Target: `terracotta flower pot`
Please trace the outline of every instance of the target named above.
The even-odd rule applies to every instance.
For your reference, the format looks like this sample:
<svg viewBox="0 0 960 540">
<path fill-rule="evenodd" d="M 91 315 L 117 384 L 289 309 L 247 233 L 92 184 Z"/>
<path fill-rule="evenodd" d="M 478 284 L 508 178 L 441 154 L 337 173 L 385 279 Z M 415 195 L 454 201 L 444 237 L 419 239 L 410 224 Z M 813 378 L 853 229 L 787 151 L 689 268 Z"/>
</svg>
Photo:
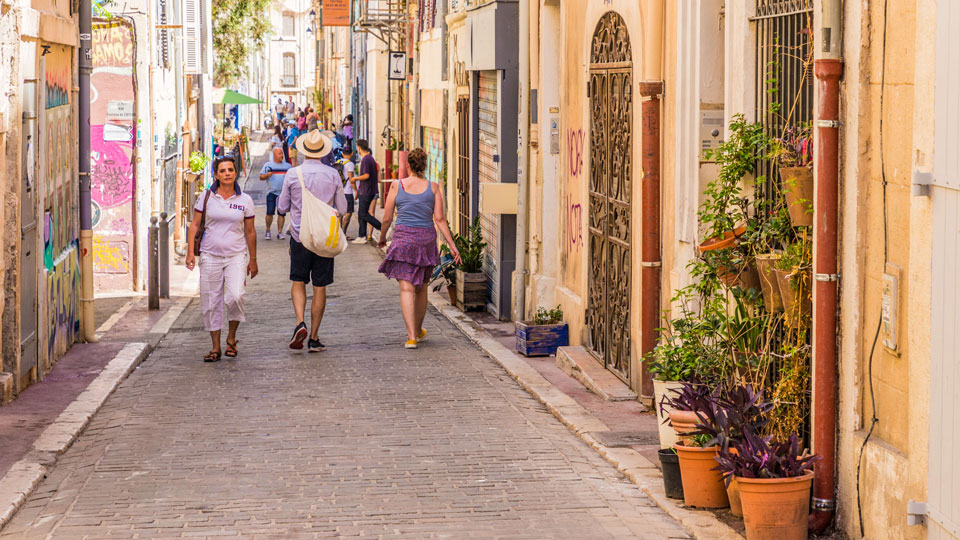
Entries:
<svg viewBox="0 0 960 540">
<path fill-rule="evenodd" d="M 765 308 L 770 313 L 783 309 L 779 286 L 777 281 L 774 267 L 776 262 L 781 256 L 778 254 L 769 253 L 756 256 L 756 262 L 758 270 L 760 284 L 763 295 Z"/>
<path fill-rule="evenodd" d="M 745 265 L 739 268 L 732 268 L 724 266 L 719 269 L 719 278 L 730 287 L 738 287 L 744 290 L 761 290 L 761 286 L 759 274 L 755 264 Z"/>
<path fill-rule="evenodd" d="M 678 442 L 678 438 L 674 429 L 669 422 L 665 421 L 669 416 L 671 410 L 668 406 L 666 411 L 662 413 L 660 405 L 663 396 L 667 394 L 670 390 L 681 388 L 681 383 L 676 381 L 662 381 L 654 379 L 654 405 L 657 418 L 660 443 L 661 448 L 671 448 Z"/>
<path fill-rule="evenodd" d="M 728 506 L 729 501 L 721 473 L 716 469 L 717 463 L 716 458 L 719 448 L 715 446 L 707 448 L 691 447 L 679 445 L 675 447 L 679 457 L 684 495 L 684 502 L 686 506 L 702 508 L 723 508 Z"/>
<path fill-rule="evenodd" d="M 691 411 L 672 410 L 669 412 L 670 424 L 678 437 L 679 444 L 688 446 L 692 444 L 692 437 L 691 433 L 696 430 L 696 425 L 700 421 L 695 412 Z"/>
<path fill-rule="evenodd" d="M 811 471 L 801 477 L 769 479 L 738 478 L 747 540 L 806 540 L 808 536 L 808 525 L 810 490 L 814 475 Z"/>
<path fill-rule="evenodd" d="M 798 328 L 806 326 L 810 321 L 812 306 L 810 291 L 809 274 L 793 279 L 789 271 L 774 269 L 783 306 L 785 323 L 792 328 Z"/>
<path fill-rule="evenodd" d="M 812 167 L 784 167 L 779 169 L 782 188 L 792 226 L 812 226 L 814 217 L 813 211 L 814 184 Z"/>
<path fill-rule="evenodd" d="M 736 477 L 732 477 L 730 484 L 726 486 L 726 490 L 730 505 L 731 514 L 737 517 L 743 517 L 743 514 L 741 498 L 738 481 Z"/>
<path fill-rule="evenodd" d="M 735 227 L 734 231 L 727 231 L 723 233 L 723 236 L 714 237 L 706 240 L 698 246 L 699 251 L 702 253 L 713 250 L 729 248 L 735 244 L 738 238 L 746 232 L 746 226 Z"/>
</svg>

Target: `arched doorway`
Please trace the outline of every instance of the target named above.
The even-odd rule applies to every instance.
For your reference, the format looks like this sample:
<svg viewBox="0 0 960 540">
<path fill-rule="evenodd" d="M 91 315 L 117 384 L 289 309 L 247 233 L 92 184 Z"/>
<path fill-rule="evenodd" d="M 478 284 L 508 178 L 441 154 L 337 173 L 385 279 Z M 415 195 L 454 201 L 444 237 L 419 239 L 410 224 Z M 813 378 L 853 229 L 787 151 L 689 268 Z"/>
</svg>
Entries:
<svg viewBox="0 0 960 540">
<path fill-rule="evenodd" d="M 625 22 L 617 13 L 609 12 L 600 19 L 592 38 L 589 79 L 590 119 L 589 236 L 589 269 L 587 323 L 589 329 L 588 346 L 607 369 L 629 384 L 631 347 L 630 338 L 631 260 L 632 133 L 632 69 L 630 40 Z"/>
</svg>

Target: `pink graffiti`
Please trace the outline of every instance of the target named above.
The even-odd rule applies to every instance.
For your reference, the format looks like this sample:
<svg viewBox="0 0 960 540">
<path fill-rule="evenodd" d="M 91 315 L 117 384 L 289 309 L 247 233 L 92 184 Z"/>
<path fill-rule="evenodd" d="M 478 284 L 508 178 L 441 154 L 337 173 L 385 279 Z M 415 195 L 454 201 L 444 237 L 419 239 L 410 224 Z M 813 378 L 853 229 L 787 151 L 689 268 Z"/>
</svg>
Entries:
<svg viewBox="0 0 960 540">
<path fill-rule="evenodd" d="M 570 174 L 575 177 L 580 175 L 583 171 L 583 153 L 585 134 L 581 128 L 576 130 L 569 130 L 568 135 L 568 150 Z"/>
<path fill-rule="evenodd" d="M 581 225 L 582 219 L 582 206 L 578 203 L 573 203 L 570 195 L 566 195 L 566 250 L 572 252 L 582 250 L 583 242 L 582 229 Z"/>
<path fill-rule="evenodd" d="M 133 199 L 134 186 L 134 174 L 131 159 L 133 148 L 133 142 L 125 142 L 103 141 L 104 125 L 92 125 L 91 130 L 91 197 L 104 209 L 112 208 L 123 204 Z"/>
</svg>

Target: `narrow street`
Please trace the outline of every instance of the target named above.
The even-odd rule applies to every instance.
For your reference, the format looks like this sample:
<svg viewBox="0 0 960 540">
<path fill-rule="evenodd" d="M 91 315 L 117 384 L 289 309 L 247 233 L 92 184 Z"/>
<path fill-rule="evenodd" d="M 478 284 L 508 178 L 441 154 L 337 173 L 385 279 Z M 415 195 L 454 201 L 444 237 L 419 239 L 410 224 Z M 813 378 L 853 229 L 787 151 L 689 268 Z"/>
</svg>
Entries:
<svg viewBox="0 0 960 540">
<path fill-rule="evenodd" d="M 260 275 L 247 283 L 245 323 L 239 333 L 240 357 L 208 365 L 200 360 L 209 347 L 209 335 L 203 331 L 198 300 L 194 299 L 160 345 L 119 388 L 0 535 L 4 538 L 177 538 L 184 537 L 307 538 L 330 537 L 389 538 L 688 538 L 682 529 L 586 444 L 582 442 L 432 307 L 425 321 L 428 339 L 420 350 L 404 350 L 397 286 L 375 272 L 381 256 L 372 246 L 351 246 L 338 260 L 321 334 L 328 351 L 314 354 L 290 351 L 286 344 L 295 322 L 289 300 L 287 242 L 262 240 L 263 207 L 258 207 Z"/>
</svg>

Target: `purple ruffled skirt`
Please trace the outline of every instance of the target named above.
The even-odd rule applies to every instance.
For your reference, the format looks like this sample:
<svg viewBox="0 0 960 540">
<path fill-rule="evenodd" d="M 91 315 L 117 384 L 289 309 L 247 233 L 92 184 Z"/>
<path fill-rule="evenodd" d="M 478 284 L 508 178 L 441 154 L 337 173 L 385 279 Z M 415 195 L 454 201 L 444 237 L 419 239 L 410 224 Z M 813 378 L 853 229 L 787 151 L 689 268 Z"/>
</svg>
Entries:
<svg viewBox="0 0 960 540">
<path fill-rule="evenodd" d="M 420 286 L 426 283 L 430 278 L 439 261 L 436 228 L 424 228 L 396 225 L 394 231 L 391 243 L 387 250 L 386 256 L 378 271 L 389 278 L 411 282 L 414 286 Z"/>
</svg>

